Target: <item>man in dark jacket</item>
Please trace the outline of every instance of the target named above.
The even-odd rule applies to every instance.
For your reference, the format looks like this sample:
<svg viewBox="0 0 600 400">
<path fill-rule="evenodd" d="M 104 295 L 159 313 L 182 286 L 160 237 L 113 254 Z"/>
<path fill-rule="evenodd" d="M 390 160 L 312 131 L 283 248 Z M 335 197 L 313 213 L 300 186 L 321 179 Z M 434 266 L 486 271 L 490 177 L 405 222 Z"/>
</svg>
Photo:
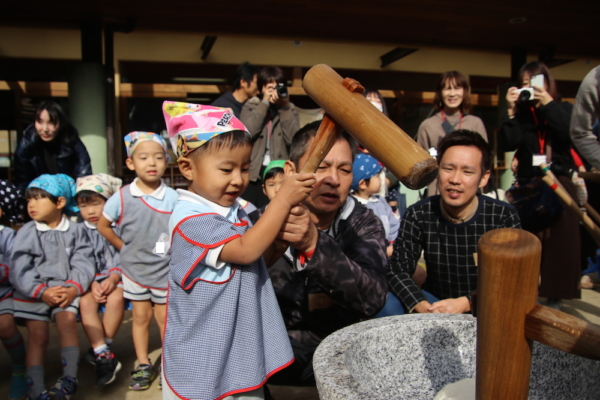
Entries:
<svg viewBox="0 0 600 400">
<path fill-rule="evenodd" d="M 316 174 L 317 182 L 310 196 L 302 205 L 295 208 L 282 228 L 279 238 L 291 245 L 287 252 L 270 270 L 271 277 L 294 352 L 296 360 L 293 365 L 274 375 L 270 383 L 293 385 L 314 385 L 312 362 L 313 353 L 320 342 L 332 332 L 375 315 L 384 306 L 387 290 L 385 272 L 387 261 L 384 229 L 379 219 L 369 210 L 348 195 L 352 179 L 352 166 L 356 144 L 350 136 L 343 134 L 337 141 L 320 166 Z M 286 174 L 301 169 L 308 157 L 307 152 L 319 126 L 320 121 L 306 126 L 295 135 L 291 148 L 290 160 L 285 163 Z"/>
<path fill-rule="evenodd" d="M 237 68 L 233 81 L 232 90 L 226 92 L 212 102 L 211 105 L 223 108 L 231 108 L 237 118 L 240 118 L 243 105 L 248 99 L 258 94 L 257 77 L 260 69 L 247 62 L 245 62 Z"/>
</svg>

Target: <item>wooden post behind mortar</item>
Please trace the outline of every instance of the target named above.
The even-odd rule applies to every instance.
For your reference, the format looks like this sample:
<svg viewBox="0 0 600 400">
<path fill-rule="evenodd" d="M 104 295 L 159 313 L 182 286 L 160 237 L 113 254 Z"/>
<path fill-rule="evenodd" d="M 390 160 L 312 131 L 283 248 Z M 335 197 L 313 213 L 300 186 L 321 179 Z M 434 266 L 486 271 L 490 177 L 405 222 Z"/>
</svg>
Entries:
<svg viewBox="0 0 600 400">
<path fill-rule="evenodd" d="M 478 261 L 477 336 L 476 400 L 510 399 L 515 400 L 528 398 L 531 361 L 532 341 L 525 337 L 525 321 L 527 313 L 535 307 L 537 302 L 539 269 L 541 257 L 541 244 L 538 238 L 529 232 L 512 228 L 504 228 L 487 232 L 480 239 L 478 245 Z"/>
</svg>

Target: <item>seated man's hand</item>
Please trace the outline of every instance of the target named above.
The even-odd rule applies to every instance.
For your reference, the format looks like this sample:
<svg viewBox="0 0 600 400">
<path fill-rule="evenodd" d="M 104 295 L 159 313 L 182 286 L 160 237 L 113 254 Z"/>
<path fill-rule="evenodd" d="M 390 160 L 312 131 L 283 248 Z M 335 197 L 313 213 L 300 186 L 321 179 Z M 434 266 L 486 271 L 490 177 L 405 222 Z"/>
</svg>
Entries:
<svg viewBox="0 0 600 400">
<path fill-rule="evenodd" d="M 300 205 L 292 208 L 278 235 L 278 239 L 287 242 L 298 251 L 306 253 L 314 250 L 316 246 L 318 238 L 318 232 L 316 226 L 312 223 L 310 211 L 304 205 Z"/>
<path fill-rule="evenodd" d="M 414 312 L 421 313 L 439 313 L 440 311 L 436 309 L 434 310 L 430 310 L 432 306 L 428 301 L 424 300 L 417 304 L 418 305 L 414 308 Z"/>
<path fill-rule="evenodd" d="M 442 300 L 437 302 L 433 303 L 429 309 L 429 312 L 433 312 L 448 313 L 458 314 L 470 311 L 470 303 L 467 297 L 463 296 L 455 299 L 454 298 Z"/>
</svg>

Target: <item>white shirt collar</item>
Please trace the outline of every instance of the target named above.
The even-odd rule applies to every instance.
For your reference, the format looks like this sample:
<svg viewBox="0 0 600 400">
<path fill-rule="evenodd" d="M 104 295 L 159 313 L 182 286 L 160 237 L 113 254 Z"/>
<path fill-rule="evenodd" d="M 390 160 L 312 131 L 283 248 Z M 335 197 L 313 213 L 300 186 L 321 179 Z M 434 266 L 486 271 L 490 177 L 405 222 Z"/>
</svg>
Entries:
<svg viewBox="0 0 600 400">
<path fill-rule="evenodd" d="M 84 224 L 87 228 L 96 230 L 97 228 L 97 226 L 93 224 L 89 223 L 90 222 L 83 220 Z"/>
<path fill-rule="evenodd" d="M 232 207 L 225 207 L 213 202 L 208 200 L 197 194 L 187 190 L 181 189 L 176 189 L 179 196 L 178 201 L 186 201 L 199 204 L 204 205 L 210 208 L 223 217 L 227 217 L 231 212 L 233 208 L 240 206 L 237 200 Z"/>
<path fill-rule="evenodd" d="M 42 222 L 34 221 L 36 226 L 36 229 L 43 232 L 46 231 L 54 230 L 59 231 L 63 231 L 63 232 L 68 230 L 70 226 L 70 222 L 68 218 L 64 215 L 63 214 L 61 222 L 58 224 L 56 228 L 50 228 L 46 223 Z"/>
<path fill-rule="evenodd" d="M 376 202 L 379 200 L 376 196 L 372 196 L 368 199 L 365 199 L 354 194 L 353 193 L 353 197 L 360 203 L 364 205 L 368 203 L 369 202 Z"/>
<path fill-rule="evenodd" d="M 149 194 L 142 192 L 137 185 L 138 178 L 136 177 L 130 185 L 130 192 L 132 196 L 137 197 L 141 197 L 145 195 L 150 196 L 159 200 L 163 199 L 165 195 L 167 186 L 161 179 L 161 183 L 159 187 L 153 192 Z"/>
<path fill-rule="evenodd" d="M 0 232 L 6 227 L 4 225 L 0 225 Z"/>
</svg>

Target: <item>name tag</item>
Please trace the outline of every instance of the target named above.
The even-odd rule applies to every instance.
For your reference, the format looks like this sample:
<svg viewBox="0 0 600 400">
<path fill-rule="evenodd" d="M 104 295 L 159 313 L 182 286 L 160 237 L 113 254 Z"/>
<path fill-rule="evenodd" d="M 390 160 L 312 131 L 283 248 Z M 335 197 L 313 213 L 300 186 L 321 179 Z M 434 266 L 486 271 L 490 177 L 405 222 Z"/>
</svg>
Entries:
<svg viewBox="0 0 600 400">
<path fill-rule="evenodd" d="M 309 302 L 309 311 L 312 311 L 316 309 L 321 309 L 328 308 L 336 304 L 330 297 L 323 293 L 318 293 L 316 294 L 309 294 L 308 298 Z"/>
<path fill-rule="evenodd" d="M 543 163 L 546 163 L 547 157 L 546 155 L 542 155 L 537 154 L 533 155 L 532 165 L 535 166 L 539 166 Z"/>
<path fill-rule="evenodd" d="M 156 254 L 165 254 L 165 242 L 156 242 L 155 250 Z"/>
</svg>

